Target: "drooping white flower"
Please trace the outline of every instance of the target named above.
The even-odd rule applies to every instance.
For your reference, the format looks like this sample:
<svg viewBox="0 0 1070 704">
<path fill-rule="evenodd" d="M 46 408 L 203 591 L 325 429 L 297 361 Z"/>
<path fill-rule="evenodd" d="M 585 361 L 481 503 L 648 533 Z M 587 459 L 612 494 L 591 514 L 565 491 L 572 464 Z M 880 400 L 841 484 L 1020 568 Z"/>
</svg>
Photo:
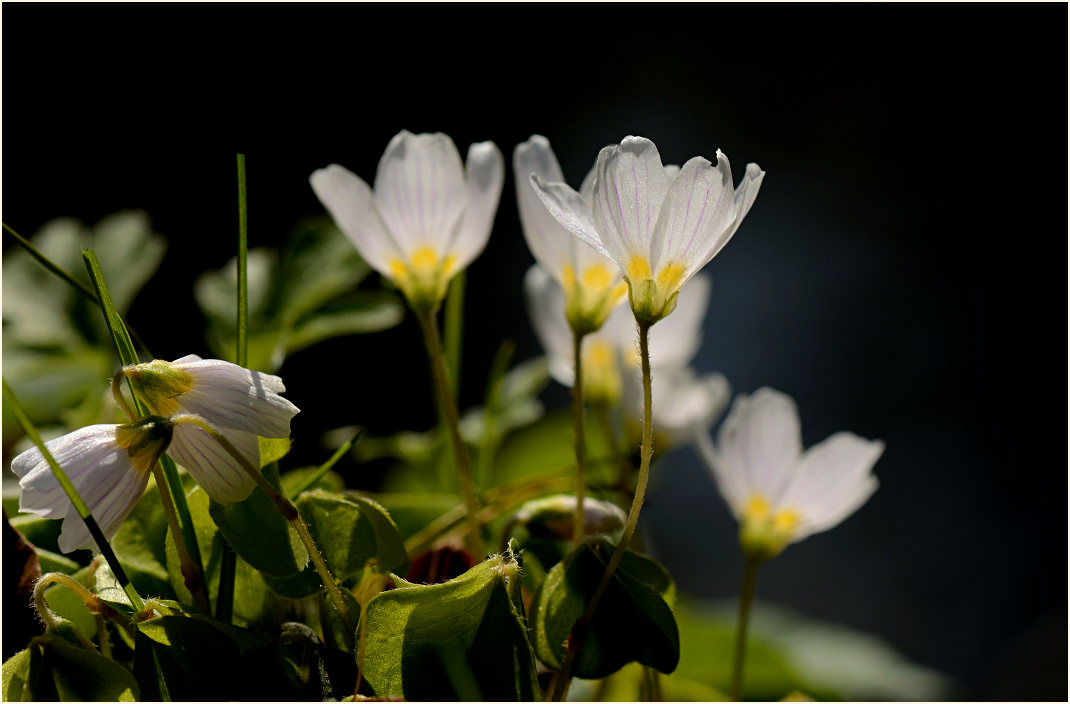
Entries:
<svg viewBox="0 0 1070 704">
<path fill-rule="evenodd" d="M 835 526 L 859 508 L 877 488 L 878 482 L 871 470 L 885 448 L 883 442 L 867 440 L 848 432 L 840 432 L 803 451 L 798 412 L 792 397 L 768 388 L 761 388 L 752 395 L 738 397 L 720 429 L 716 447 L 704 433 L 699 442 L 700 454 L 708 465 L 724 498 L 741 526 L 740 540 L 745 552 L 761 559 L 773 557 L 789 544 Z"/>
<path fill-rule="evenodd" d="M 136 423 L 121 425 L 108 424 L 88 426 L 46 443 L 46 447 L 76 489 L 106 538 L 112 537 L 144 492 L 152 466 L 171 440 L 172 430 L 166 419 L 150 417 Z M 56 478 L 40 450 L 35 447 L 20 454 L 12 461 L 11 469 L 18 476 L 21 489 L 19 510 L 50 519 L 63 519 L 58 546 L 66 554 L 82 548 L 98 551 L 97 546 L 81 517 Z"/>
<path fill-rule="evenodd" d="M 617 263 L 629 285 L 630 304 L 637 320 L 649 325 L 672 313 L 681 287 L 720 251 L 737 229 L 753 203 L 765 174 L 756 164 L 748 164 L 743 181 L 733 190 L 731 169 L 727 158 L 718 150 L 716 166 L 702 157 L 691 158 L 678 171 L 664 167 L 655 144 L 646 138 L 628 136 L 618 145 L 607 146 L 599 152 L 590 203 L 564 183 L 550 183 L 536 175 L 531 180 L 546 207 L 563 226 Z"/>
<path fill-rule="evenodd" d="M 404 130 L 392 139 L 378 165 L 373 189 L 360 178 L 337 163 L 316 171 L 309 177 L 313 190 L 364 259 L 381 274 L 396 282 L 413 306 L 430 309 L 442 301 L 451 278 L 470 264 L 485 248 L 496 212 L 504 178 L 504 158 L 491 141 L 471 145 L 464 167 L 452 139 L 441 133 L 415 135 Z"/>
<path fill-rule="evenodd" d="M 144 401 L 152 414 L 165 417 L 186 413 L 200 416 L 222 433 L 239 451 L 252 467 L 259 467 L 259 436 L 270 438 L 288 437 L 290 430 L 290 422 L 300 409 L 279 394 L 286 390 L 280 377 L 248 370 L 228 362 L 189 355 L 172 362 L 161 360 L 127 367 L 124 371 L 138 397 Z M 174 426 L 174 435 L 168 454 L 191 473 L 213 500 L 223 503 L 244 500 L 252 491 L 256 483 L 234 458 L 204 430 L 192 424 L 179 423 Z"/>
<path fill-rule="evenodd" d="M 538 264 L 564 288 L 564 307 L 567 321 L 574 331 L 584 334 L 599 329 L 611 311 L 622 299 L 626 287 L 614 262 L 590 245 L 573 236 L 543 205 L 531 182 L 533 175 L 547 182 L 564 182 L 564 176 L 547 138 L 534 134 L 530 139 L 515 148 L 513 158 L 518 206 L 523 233 L 530 249 Z M 583 209 L 590 211 L 595 171 L 593 167 L 581 186 L 579 196 Z"/>
</svg>

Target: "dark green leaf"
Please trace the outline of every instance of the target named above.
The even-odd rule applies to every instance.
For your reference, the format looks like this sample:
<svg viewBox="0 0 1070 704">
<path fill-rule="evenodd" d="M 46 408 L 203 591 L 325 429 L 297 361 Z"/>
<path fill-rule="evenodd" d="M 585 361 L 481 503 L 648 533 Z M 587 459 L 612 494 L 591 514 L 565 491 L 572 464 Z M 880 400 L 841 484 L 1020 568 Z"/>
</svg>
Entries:
<svg viewBox="0 0 1070 704">
<path fill-rule="evenodd" d="M 650 559 L 632 552 L 627 552 L 595 611 L 573 667 L 573 675 L 594 680 L 610 674 L 629 662 L 636 661 L 667 673 L 674 671 L 680 656 L 679 634 L 673 614 L 664 597 L 670 592 L 671 580 L 662 567 Z M 549 571 L 538 596 L 534 617 L 536 649 L 541 660 L 554 669 L 559 668 L 565 651 L 565 644 L 601 580 L 614 547 L 607 539 L 598 538 L 589 540 Z"/>
<path fill-rule="evenodd" d="M 263 491 L 255 490 L 245 500 L 224 505 L 213 501 L 208 511 L 219 530 L 241 558 L 265 574 L 281 577 L 297 574 L 309 561 L 308 553 L 296 532 L 280 514 L 272 501 Z M 264 467 L 263 473 L 270 483 L 278 489 L 280 485 L 276 466 Z"/>
<path fill-rule="evenodd" d="M 65 639 L 46 637 L 42 661 L 40 679 L 47 681 L 47 685 L 38 690 L 37 697 L 47 699 L 49 690 L 61 701 L 137 701 L 140 696 L 139 686 L 129 671 L 111 659 L 70 644 Z"/>
</svg>

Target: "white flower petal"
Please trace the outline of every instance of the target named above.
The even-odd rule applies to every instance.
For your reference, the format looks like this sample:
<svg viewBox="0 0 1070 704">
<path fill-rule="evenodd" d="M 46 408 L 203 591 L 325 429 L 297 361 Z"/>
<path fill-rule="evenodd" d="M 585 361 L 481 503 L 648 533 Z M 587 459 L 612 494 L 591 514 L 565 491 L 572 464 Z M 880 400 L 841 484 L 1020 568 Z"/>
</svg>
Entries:
<svg viewBox="0 0 1070 704">
<path fill-rule="evenodd" d="M 176 365 L 193 378 L 193 387 L 175 399 L 183 411 L 200 415 L 217 428 L 239 430 L 266 437 L 285 437 L 289 435 L 290 421 L 300 410 L 277 393 L 286 389 L 279 377 L 248 370 L 234 364 L 220 360 L 199 360 Z"/>
<path fill-rule="evenodd" d="M 726 470 L 743 476 L 749 489 L 775 505 L 792 478 L 801 449 L 801 432 L 797 408 L 793 398 L 764 386 L 750 396 L 738 396 L 719 431 L 718 442 L 719 455 Z"/>
<path fill-rule="evenodd" d="M 319 200 L 325 206 L 337 225 L 352 243 L 363 258 L 381 274 L 392 278 L 391 261 L 403 259 L 402 252 L 377 213 L 370 188 L 364 181 L 342 166 L 334 164 L 316 171 L 310 176 L 310 183 Z"/>
<path fill-rule="evenodd" d="M 116 452 L 123 452 L 116 442 L 116 424 L 88 426 L 47 442 L 46 446 L 58 464 L 78 489 L 86 476 L 94 476 L 99 466 L 110 468 L 120 459 Z M 11 470 L 19 477 L 21 490 L 19 510 L 47 518 L 58 518 L 63 516 L 71 506 L 70 502 L 40 450 L 35 447 L 20 454 L 12 461 Z"/>
<path fill-rule="evenodd" d="M 116 442 L 116 425 L 93 425 L 48 442 L 46 446 L 72 483 L 106 538 L 111 538 L 143 493 L 148 479 L 148 472 L 140 472 L 131 460 L 129 453 Z M 83 520 L 63 490 L 41 452 L 35 447 L 21 454 L 12 461 L 12 469 L 21 481 L 20 510 L 48 518 L 64 518 L 58 542 L 61 551 L 67 553 L 82 548 L 99 551 Z"/>
<path fill-rule="evenodd" d="M 571 388 L 574 380 L 574 373 L 572 359 L 572 333 L 565 315 L 565 294 L 560 285 L 539 265 L 534 265 L 527 270 L 524 280 L 524 287 L 527 299 L 529 319 L 547 355 L 549 372 L 554 379 L 563 385 Z"/>
<path fill-rule="evenodd" d="M 633 256 L 643 256 L 649 260 L 656 222 L 669 185 L 660 156 L 654 143 L 645 138 L 628 136 L 618 145 L 603 148 L 599 154 L 592 207 L 597 231 L 608 254 L 626 272 Z"/>
<path fill-rule="evenodd" d="M 470 145 L 466 165 L 467 187 L 468 195 L 466 208 L 450 251 L 456 257 L 455 270 L 463 270 L 485 249 L 494 221 L 504 180 L 504 157 L 493 142 L 486 141 Z"/>
<path fill-rule="evenodd" d="M 848 432 L 839 432 L 807 450 L 799 460 L 792 481 L 778 501 L 778 506 L 798 512 L 802 520 L 796 540 L 837 524 L 860 506 L 876 488 L 876 480 L 871 474 L 872 468 L 883 452 L 884 444 L 878 441 L 870 441 Z"/>
<path fill-rule="evenodd" d="M 589 245 L 606 256 L 611 256 L 600 238 L 593 217 L 590 203 L 565 183 L 552 183 L 544 181 L 536 174 L 531 176 L 530 181 L 537 195 L 549 212 L 563 227 Z"/>
<path fill-rule="evenodd" d="M 718 246 L 709 253 L 706 262 L 713 258 L 731 238 L 735 234 L 756 198 L 765 175 L 765 172 L 760 169 L 757 164 L 748 163 L 743 180 L 734 192 L 734 201 L 735 217 L 725 234 L 720 237 Z"/>
<path fill-rule="evenodd" d="M 533 135 L 530 139 L 515 148 L 513 156 L 514 178 L 516 184 L 517 202 L 524 237 L 536 261 L 545 269 L 560 281 L 564 267 L 573 263 L 569 252 L 573 243 L 579 240 L 565 229 L 543 204 L 531 183 L 531 176 L 536 175 L 545 182 L 564 182 L 563 174 L 547 139 L 540 135 Z"/>
<path fill-rule="evenodd" d="M 730 170 L 727 159 L 718 152 L 718 169 L 704 158 L 695 157 L 686 162 L 669 187 L 658 217 L 651 248 L 652 266 L 656 272 L 661 266 L 676 264 L 684 266 L 686 272 L 681 283 L 705 265 L 712 256 L 711 252 L 720 249 L 720 241 L 736 217 L 736 211 L 732 204 L 733 195 Z M 728 181 L 724 181 L 726 168 Z"/>
<path fill-rule="evenodd" d="M 255 488 L 255 482 L 240 465 L 220 444 L 201 428 L 190 424 L 175 424 L 173 440 L 167 452 L 173 459 L 187 469 L 201 487 L 217 502 L 227 503 L 244 500 Z M 255 434 L 231 430 L 219 430 L 239 451 L 252 467 L 259 468 L 259 443 Z"/>
<path fill-rule="evenodd" d="M 392 139 L 379 163 L 375 179 L 373 198 L 377 211 L 408 260 L 414 251 L 428 246 L 441 257 L 449 245 L 465 209 L 468 199 L 464 173 L 460 156 L 452 140 L 442 133 L 415 135 L 404 130 Z"/>
<path fill-rule="evenodd" d="M 750 488 L 747 479 L 747 474 L 731 459 L 726 460 L 718 450 L 706 432 L 699 432 L 693 437 L 695 449 L 713 476 L 721 495 L 724 499 L 733 515 L 738 520 L 742 519 L 748 501 Z"/>
<path fill-rule="evenodd" d="M 716 418 L 726 407 L 730 398 L 730 386 L 723 375 L 715 373 L 699 378 L 691 367 L 684 367 L 661 371 L 656 377 L 658 383 L 652 384 L 653 418 L 655 430 L 668 436 L 674 442 L 691 437 L 697 432 L 705 435 Z"/>
</svg>

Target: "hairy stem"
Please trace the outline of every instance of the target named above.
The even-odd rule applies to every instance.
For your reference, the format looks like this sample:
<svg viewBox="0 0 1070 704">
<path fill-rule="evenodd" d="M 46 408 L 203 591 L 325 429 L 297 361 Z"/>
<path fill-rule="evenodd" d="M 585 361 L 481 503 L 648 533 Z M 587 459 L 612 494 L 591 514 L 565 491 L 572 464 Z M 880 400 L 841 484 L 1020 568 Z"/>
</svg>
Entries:
<svg viewBox="0 0 1070 704">
<path fill-rule="evenodd" d="M 571 669 L 576 656 L 582 647 L 591 620 L 622 559 L 635 532 L 648 481 L 650 463 L 653 451 L 652 401 L 650 361 L 649 356 L 649 324 L 637 323 L 641 361 L 644 411 L 643 416 L 643 435 L 641 449 L 641 462 L 635 491 L 623 534 L 614 551 L 601 581 L 582 615 L 573 627 L 566 653 L 553 695 L 554 701 L 563 701 L 567 694 L 571 679 Z"/>
</svg>

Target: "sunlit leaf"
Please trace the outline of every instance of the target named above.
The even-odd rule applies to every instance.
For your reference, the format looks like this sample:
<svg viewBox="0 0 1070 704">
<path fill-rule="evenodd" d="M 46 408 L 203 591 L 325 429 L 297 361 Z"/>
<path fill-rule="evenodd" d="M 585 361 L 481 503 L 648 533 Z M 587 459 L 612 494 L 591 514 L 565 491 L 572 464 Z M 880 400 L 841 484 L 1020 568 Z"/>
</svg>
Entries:
<svg viewBox="0 0 1070 704">
<path fill-rule="evenodd" d="M 507 579 L 517 578 L 516 566 L 510 557 L 496 556 L 474 567 L 463 575 L 443 584 L 418 586 L 402 583 L 398 589 L 381 593 L 372 600 L 367 609 L 366 648 L 374 657 L 366 658 L 364 674 L 377 695 L 403 697 L 410 700 L 483 699 L 488 700 L 529 701 L 539 697 L 532 653 L 523 621 L 511 601 L 507 587 Z"/>
</svg>

